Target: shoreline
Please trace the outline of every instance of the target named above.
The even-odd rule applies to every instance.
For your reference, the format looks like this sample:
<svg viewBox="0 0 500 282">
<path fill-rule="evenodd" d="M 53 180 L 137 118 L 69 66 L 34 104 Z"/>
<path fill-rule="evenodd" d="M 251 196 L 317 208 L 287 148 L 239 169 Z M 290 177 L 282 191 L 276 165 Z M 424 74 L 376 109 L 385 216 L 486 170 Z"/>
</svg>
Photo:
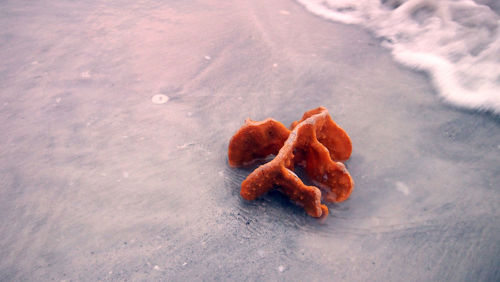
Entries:
<svg viewBox="0 0 500 282">
<path fill-rule="evenodd" d="M 0 57 L 6 63 L 0 67 L 4 86 L 0 93 L 0 126 L 3 152 L 0 156 L 0 213 L 6 222 L 0 227 L 0 280 L 185 280 L 189 279 L 224 280 L 323 280 L 325 276 L 337 280 L 401 280 L 408 276 L 420 280 L 500 280 L 495 262 L 500 253 L 500 196 L 497 185 L 500 172 L 500 124 L 498 116 L 460 111 L 442 103 L 425 76 L 394 62 L 389 52 L 365 29 L 331 22 L 310 13 L 294 1 L 238 1 L 230 4 L 209 0 L 167 3 L 150 0 L 139 2 L 81 4 L 69 1 L 50 5 L 43 1 L 29 7 L 14 3 L 0 3 L 0 11 L 5 11 L 0 23 L 6 27 Z M 256 121 L 271 117 L 287 125 L 318 105 L 327 107 L 333 119 L 348 133 L 353 143 L 353 154 L 346 164 L 356 185 L 348 201 L 329 205 L 331 214 L 325 222 L 318 222 L 276 191 L 249 203 L 239 196 L 241 182 L 252 170 L 230 168 L 227 163 L 227 146 L 230 138 L 248 117 Z M 151 100 L 156 94 L 167 96 L 160 105 Z"/>
<path fill-rule="evenodd" d="M 442 100 L 461 108 L 475 109 L 500 114 L 500 101 L 497 96 L 500 89 L 497 78 L 495 55 L 498 51 L 497 45 L 500 39 L 494 32 L 500 23 L 499 9 L 492 3 L 488 3 L 443 1 L 439 3 L 409 1 L 395 5 L 365 1 L 349 4 L 324 1 L 320 3 L 316 0 L 296 0 L 308 11 L 330 21 L 360 26 L 376 37 L 384 40 L 381 45 L 389 50 L 395 61 L 407 67 L 425 71 L 428 75 L 430 81 Z M 481 30 L 489 30 L 493 32 L 487 41 L 476 33 Z M 343 10 L 347 4 L 351 8 Z M 421 11 L 428 10 L 427 14 Z M 462 12 L 467 11 L 467 16 Z M 488 73 L 485 69 L 491 69 Z"/>
</svg>

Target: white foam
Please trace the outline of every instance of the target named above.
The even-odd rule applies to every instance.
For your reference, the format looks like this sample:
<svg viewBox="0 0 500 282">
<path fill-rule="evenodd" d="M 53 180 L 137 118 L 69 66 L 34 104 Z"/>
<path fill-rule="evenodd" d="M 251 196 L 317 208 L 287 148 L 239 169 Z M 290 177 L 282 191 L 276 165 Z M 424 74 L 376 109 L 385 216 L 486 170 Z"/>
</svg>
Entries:
<svg viewBox="0 0 500 282">
<path fill-rule="evenodd" d="M 331 20 L 349 24 L 359 24 L 369 29 L 378 37 L 383 39 L 383 45 L 390 48 L 395 59 L 403 64 L 429 73 L 435 87 L 442 97 L 448 102 L 461 107 L 486 110 L 500 114 L 500 16 L 487 6 L 468 0 L 312 0 L 296 0 L 312 12 Z"/>
</svg>

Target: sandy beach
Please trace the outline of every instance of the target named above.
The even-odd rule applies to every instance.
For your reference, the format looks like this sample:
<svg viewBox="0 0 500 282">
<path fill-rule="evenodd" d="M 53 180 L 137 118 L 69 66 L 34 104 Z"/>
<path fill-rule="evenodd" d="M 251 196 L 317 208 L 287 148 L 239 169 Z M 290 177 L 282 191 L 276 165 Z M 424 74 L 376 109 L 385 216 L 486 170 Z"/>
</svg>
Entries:
<svg viewBox="0 0 500 282">
<path fill-rule="evenodd" d="M 377 38 L 361 28 L 330 22 L 308 12 L 304 7 L 292 1 L 166 1 L 43 1 L 14 1 L 0 2 L 0 148 L 0 281 L 246 280 L 315 281 L 499 281 L 500 245 L 500 117 L 491 113 L 459 109 L 441 100 L 425 75 L 396 63 Z M 356 184 L 348 201 L 328 205 L 331 215 L 323 221 L 313 218 L 276 191 L 250 203 L 239 196 L 240 183 L 255 167 L 237 169 L 227 166 L 227 142 L 248 117 L 259 121 L 271 116 L 287 125 L 318 105 L 327 107 L 333 119 L 347 131 L 353 141 L 353 154 L 346 164 Z M 155 94 L 169 97 L 164 104 L 153 103 Z"/>
</svg>

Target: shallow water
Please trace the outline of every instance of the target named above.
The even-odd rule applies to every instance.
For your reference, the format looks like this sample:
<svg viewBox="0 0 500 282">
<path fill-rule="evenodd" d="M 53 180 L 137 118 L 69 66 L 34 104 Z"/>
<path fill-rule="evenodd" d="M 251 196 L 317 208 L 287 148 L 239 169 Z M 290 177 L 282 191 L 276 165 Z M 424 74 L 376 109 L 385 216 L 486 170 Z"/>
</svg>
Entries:
<svg viewBox="0 0 500 282">
<path fill-rule="evenodd" d="M 268 2 L 241 1 L 230 5 L 208 1 L 186 2 L 128 1 L 82 3 L 42 1 L 36 3 L 16 1 L 0 3 L 1 76 L 0 105 L 0 217 L 1 280 L 174 280 L 195 279 L 218 280 L 355 280 L 499 280 L 500 246 L 499 178 L 500 172 L 500 122 L 496 116 L 458 110 L 440 102 L 424 75 L 410 71 L 394 63 L 388 51 L 378 46 L 378 40 L 353 26 L 337 25 L 309 15 L 301 6 L 289 1 Z M 357 185 L 348 201 L 329 206 L 331 214 L 325 221 L 314 220 L 276 191 L 252 203 L 239 198 L 239 185 L 253 168 L 233 169 L 227 166 L 227 143 L 246 117 L 256 120 L 272 117 L 288 125 L 307 110 L 321 105 L 326 106 L 335 120 L 351 135 L 354 150 L 347 166 Z"/>
<path fill-rule="evenodd" d="M 439 1 L 417 0 L 336 0 L 329 1 L 313 0 L 297 0 L 310 11 L 327 19 L 348 24 L 356 24 L 366 28 L 381 40 L 381 44 L 390 50 L 395 60 L 409 67 L 427 72 L 436 90 L 449 103 L 463 108 L 485 110 L 500 114 L 500 38 L 500 6 L 496 0 L 443 0 Z"/>
</svg>

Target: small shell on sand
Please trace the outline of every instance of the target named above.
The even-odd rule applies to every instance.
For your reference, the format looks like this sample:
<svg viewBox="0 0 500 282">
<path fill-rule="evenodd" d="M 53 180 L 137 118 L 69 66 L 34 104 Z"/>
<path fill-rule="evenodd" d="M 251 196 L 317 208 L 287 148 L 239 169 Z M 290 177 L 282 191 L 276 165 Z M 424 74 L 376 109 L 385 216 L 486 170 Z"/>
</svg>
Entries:
<svg viewBox="0 0 500 282">
<path fill-rule="evenodd" d="M 165 104 L 169 100 L 168 96 L 161 94 L 156 94 L 158 95 L 154 95 L 151 100 L 155 104 Z"/>
</svg>

